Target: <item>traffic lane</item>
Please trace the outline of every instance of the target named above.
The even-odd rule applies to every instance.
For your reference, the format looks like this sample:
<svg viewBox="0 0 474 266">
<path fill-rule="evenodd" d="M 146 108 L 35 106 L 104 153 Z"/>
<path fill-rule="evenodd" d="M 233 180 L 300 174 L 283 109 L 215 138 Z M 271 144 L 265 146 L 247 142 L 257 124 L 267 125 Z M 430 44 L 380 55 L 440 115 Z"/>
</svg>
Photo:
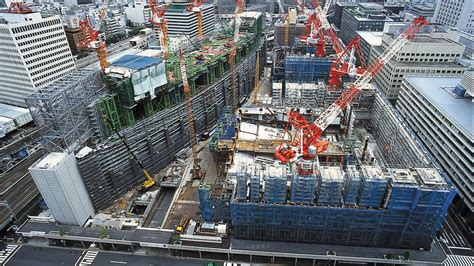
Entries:
<svg viewBox="0 0 474 266">
<path fill-rule="evenodd" d="M 106 265 L 115 266 L 119 265 L 150 266 L 156 265 L 157 266 L 165 265 L 170 266 L 192 266 L 197 265 L 201 266 L 210 261 L 211 260 L 197 259 L 183 258 L 167 256 L 153 256 L 131 255 L 112 252 L 105 252 L 101 251 L 95 258 L 92 265 Z"/>
<path fill-rule="evenodd" d="M 58 248 L 42 247 L 36 247 L 23 245 L 19 249 L 8 261 L 5 265 L 25 266 L 29 266 L 33 265 L 37 266 L 64 265 L 75 265 L 81 256 L 84 250 L 76 249 Z"/>
</svg>

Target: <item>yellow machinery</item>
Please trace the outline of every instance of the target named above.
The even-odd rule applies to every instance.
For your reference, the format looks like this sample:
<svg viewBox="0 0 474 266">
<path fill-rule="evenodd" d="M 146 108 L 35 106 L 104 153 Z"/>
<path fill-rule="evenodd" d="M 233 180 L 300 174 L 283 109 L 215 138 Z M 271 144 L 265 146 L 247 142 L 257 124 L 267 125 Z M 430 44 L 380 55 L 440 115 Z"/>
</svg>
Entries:
<svg viewBox="0 0 474 266">
<path fill-rule="evenodd" d="M 108 116 L 104 115 L 103 118 L 111 127 L 123 143 L 134 160 L 139 166 L 141 168 L 146 179 L 143 183 L 143 187 L 144 189 L 148 189 L 154 186 L 155 185 L 155 181 L 154 180 L 145 168 L 136 155 L 135 155 L 125 139 L 114 126 L 113 124 L 108 117 Z"/>
</svg>

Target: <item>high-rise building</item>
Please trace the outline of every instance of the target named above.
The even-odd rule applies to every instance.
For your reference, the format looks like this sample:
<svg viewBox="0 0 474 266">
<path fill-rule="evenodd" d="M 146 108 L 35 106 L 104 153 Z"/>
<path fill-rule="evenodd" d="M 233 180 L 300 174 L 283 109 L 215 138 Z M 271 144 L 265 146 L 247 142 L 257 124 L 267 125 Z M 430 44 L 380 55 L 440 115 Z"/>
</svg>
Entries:
<svg viewBox="0 0 474 266">
<path fill-rule="evenodd" d="M 474 33 L 474 17 L 473 0 L 438 0 L 434 17 L 434 21 L 447 26 L 452 27 L 465 31 L 469 33 Z"/>
<path fill-rule="evenodd" d="M 33 92 L 37 89 L 46 85 L 60 78 L 75 69 L 75 65 L 62 23 L 59 16 L 53 16 L 44 18 L 38 13 L 20 14 L 0 13 L 0 53 L 0 102 L 26 107 L 25 97 Z"/>
<path fill-rule="evenodd" d="M 198 18 L 195 12 L 190 11 L 186 10 L 185 5 L 181 5 L 177 3 L 173 3 L 167 10 L 164 15 L 167 20 L 168 32 L 169 35 L 186 35 L 190 38 L 197 37 L 198 35 Z M 215 28 L 214 9 L 214 5 L 208 4 L 203 4 L 202 6 L 203 34 L 206 34 L 210 32 Z"/>
<path fill-rule="evenodd" d="M 60 224 L 77 225 L 83 225 L 90 216 L 94 215 L 94 209 L 88 193 L 80 175 L 74 154 L 62 153 L 55 152 L 48 155 L 30 167 L 29 170 L 34 180 L 54 219 Z"/>
<path fill-rule="evenodd" d="M 454 62 L 463 54 L 465 47 L 461 44 L 445 38 L 439 37 L 435 34 L 418 34 L 417 37 L 409 41 L 386 65 L 374 79 L 375 82 L 388 99 L 393 100 L 397 99 L 401 84 L 404 76 L 409 74 L 439 76 L 451 76 L 456 75 L 461 76 L 466 68 Z M 404 25 L 401 23 L 391 25 L 382 38 L 382 45 L 378 47 L 372 47 L 371 62 L 380 55 L 398 35 L 398 33 Z"/>
<path fill-rule="evenodd" d="M 474 189 L 472 185 L 474 181 L 472 170 L 474 166 L 474 161 L 472 156 L 473 144 L 473 128 L 472 113 L 474 106 L 472 99 L 474 93 L 473 84 L 474 75 L 472 71 L 465 73 L 463 77 L 454 76 L 446 77 L 433 77 L 413 76 L 404 78 L 397 104 L 397 108 L 410 126 L 436 159 L 457 187 L 458 193 L 468 210 L 461 213 L 469 227 L 474 228 Z"/>
<path fill-rule="evenodd" d="M 128 21 L 132 24 L 136 26 L 144 26 L 144 25 L 149 23 L 151 16 L 151 10 L 149 6 L 147 5 L 146 1 L 141 2 L 138 0 L 131 4 L 129 4 L 124 6 L 125 15 L 126 15 Z"/>
<path fill-rule="evenodd" d="M 357 35 L 356 31 L 383 31 L 385 23 L 388 22 L 398 21 L 401 18 L 395 15 L 389 16 L 387 11 L 382 7 L 384 6 L 374 3 L 360 3 L 356 6 L 352 7 L 347 7 L 343 9 L 342 14 L 340 29 L 340 37 L 343 42 L 347 44 Z"/>
</svg>

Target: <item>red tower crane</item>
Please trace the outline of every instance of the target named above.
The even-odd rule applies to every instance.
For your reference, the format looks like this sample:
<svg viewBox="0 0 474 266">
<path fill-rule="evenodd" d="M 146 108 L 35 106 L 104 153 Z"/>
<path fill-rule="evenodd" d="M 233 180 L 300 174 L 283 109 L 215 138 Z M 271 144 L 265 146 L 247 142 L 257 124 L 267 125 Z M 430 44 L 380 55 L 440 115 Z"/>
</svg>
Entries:
<svg viewBox="0 0 474 266">
<path fill-rule="evenodd" d="M 106 44 L 104 40 L 99 40 L 99 32 L 93 28 L 89 17 L 87 14 L 85 19 L 80 21 L 79 24 L 81 30 L 82 36 L 81 48 L 90 48 L 95 49 L 99 60 L 100 68 L 104 71 L 109 66 L 109 62 L 107 61 L 107 57 Z"/>
<path fill-rule="evenodd" d="M 425 26 L 429 24 L 424 17 L 419 17 L 413 21 L 411 25 L 393 41 L 385 51 L 365 70 L 363 74 L 342 93 L 340 97 L 315 120 L 314 123 L 308 123 L 301 114 L 293 110 L 288 112 L 289 121 L 294 131 L 298 134 L 292 134 L 293 140 L 289 143 L 284 143 L 276 147 L 275 156 L 281 163 L 287 163 L 301 157 L 306 160 L 310 160 L 316 157 L 318 153 L 322 152 L 327 149 L 328 142 L 319 140 L 324 131 L 329 125 L 351 102 L 368 84 L 377 74 L 388 61 L 411 39 Z"/>
<path fill-rule="evenodd" d="M 29 8 L 28 4 L 21 2 L 11 2 L 11 3 L 7 11 L 8 13 L 25 14 L 32 13 L 33 11 Z"/>
<path fill-rule="evenodd" d="M 191 97 L 191 93 L 188 81 L 186 67 L 186 63 L 184 53 L 181 48 L 179 51 L 179 56 L 180 68 L 183 86 L 184 98 L 187 115 L 188 125 L 189 134 L 192 154 L 193 162 L 193 171 L 192 173 L 193 179 L 201 179 L 201 174 L 197 152 L 196 136 L 194 126 L 193 110 Z"/>
<path fill-rule="evenodd" d="M 194 0 L 194 1 L 190 6 L 192 11 L 197 14 L 196 15 L 198 20 L 198 35 L 199 37 L 203 37 L 203 13 L 202 8 L 203 0 Z"/>
<path fill-rule="evenodd" d="M 160 45 L 163 52 L 164 57 L 167 58 L 169 51 L 169 47 L 167 29 L 167 21 L 164 17 L 165 12 L 169 6 L 169 4 L 165 4 L 159 5 L 156 0 L 150 0 L 149 3 L 150 8 L 152 15 L 151 19 L 150 17 L 150 22 L 154 23 L 155 27 L 155 29 L 159 29 L 161 33 L 160 38 Z"/>
<path fill-rule="evenodd" d="M 329 90 L 334 90 L 340 87 L 342 83 L 342 77 L 349 75 L 350 76 L 354 76 L 357 74 L 362 74 L 366 66 L 365 60 L 362 54 L 360 44 L 360 37 L 357 36 L 349 43 L 344 51 L 333 63 L 331 67 L 329 78 L 328 82 Z M 356 60 L 355 56 L 356 52 L 361 63 L 361 67 L 355 67 Z"/>
</svg>

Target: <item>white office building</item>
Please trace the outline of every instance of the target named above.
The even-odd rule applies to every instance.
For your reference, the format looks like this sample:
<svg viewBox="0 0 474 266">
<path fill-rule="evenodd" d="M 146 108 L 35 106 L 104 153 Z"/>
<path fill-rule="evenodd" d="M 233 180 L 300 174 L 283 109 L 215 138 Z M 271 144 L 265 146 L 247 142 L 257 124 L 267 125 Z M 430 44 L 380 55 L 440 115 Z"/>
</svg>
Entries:
<svg viewBox="0 0 474 266">
<path fill-rule="evenodd" d="M 151 14 L 151 10 L 146 1 L 138 1 L 138 0 L 133 3 L 125 6 L 124 5 L 124 10 L 126 17 L 126 19 L 130 21 L 133 25 L 138 26 L 143 26 L 150 23 Z"/>
<path fill-rule="evenodd" d="M 188 35 L 189 38 L 198 37 L 198 18 L 195 12 L 187 11 L 184 7 L 174 3 L 167 10 L 164 15 L 167 20 L 168 32 L 169 36 L 176 35 Z M 202 4 L 203 20 L 203 33 L 204 35 L 214 30 L 215 26 L 214 9 L 214 5 L 208 4 Z"/>
<path fill-rule="evenodd" d="M 20 106 L 26 108 L 25 97 L 33 92 L 37 89 L 46 85 L 60 78 L 75 69 L 75 64 L 65 33 L 60 16 L 52 16 L 44 19 L 39 13 L 20 14 L 0 13 L 0 102 Z"/>
<path fill-rule="evenodd" d="M 461 57 L 465 49 L 464 45 L 449 39 L 440 37 L 442 35 L 435 33 L 425 34 L 421 33 L 411 40 L 407 42 L 401 50 L 391 59 L 374 79 L 375 82 L 388 99 L 393 100 L 397 99 L 404 75 L 446 76 L 461 75 L 468 68 L 456 63 L 456 59 Z M 371 58 L 371 62 L 381 54 L 406 26 L 400 23 L 395 23 L 390 25 L 389 29 L 385 29 L 382 39 L 382 45 L 378 47 L 373 47 L 370 54 Z"/>
<path fill-rule="evenodd" d="M 61 224 L 74 225 L 83 225 L 89 217 L 94 215 L 94 209 L 91 200 L 81 177 L 74 154 L 53 152 L 48 155 L 34 164 L 29 169 L 30 173 L 41 194 L 53 216 L 56 221 Z"/>
<path fill-rule="evenodd" d="M 434 21 L 441 24 L 451 27 L 454 27 L 460 30 L 465 31 L 472 34 L 474 33 L 474 17 L 473 0 L 438 0 L 434 16 Z"/>
<path fill-rule="evenodd" d="M 415 76 L 405 77 L 397 104 L 397 108 L 410 126 L 436 159 L 455 185 L 461 198 L 470 210 L 471 215 L 474 211 L 474 178 L 473 174 L 474 160 L 472 155 L 474 138 L 473 133 L 473 116 L 474 104 L 472 96 L 474 91 L 473 86 L 473 72 L 467 72 L 461 77 L 431 77 Z"/>
</svg>

